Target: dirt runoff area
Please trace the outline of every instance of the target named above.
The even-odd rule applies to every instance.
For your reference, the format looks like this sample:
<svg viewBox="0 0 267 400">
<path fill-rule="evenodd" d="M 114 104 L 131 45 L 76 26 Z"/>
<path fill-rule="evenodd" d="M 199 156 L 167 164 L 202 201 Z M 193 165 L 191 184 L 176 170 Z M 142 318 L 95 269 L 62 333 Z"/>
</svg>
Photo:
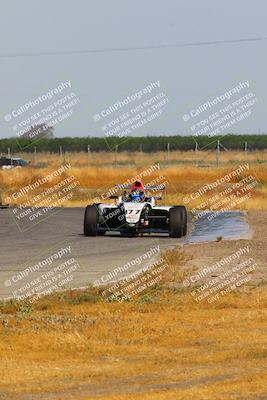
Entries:
<svg viewBox="0 0 267 400">
<path fill-rule="evenodd" d="M 249 286 L 253 287 L 267 284 L 267 211 L 250 211 L 247 215 L 248 222 L 252 231 L 252 238 L 248 240 L 224 240 L 219 238 L 218 241 L 198 244 L 191 244 L 185 247 L 186 253 L 192 258 L 187 263 L 184 271 L 185 277 L 182 282 L 183 286 L 192 290 L 191 295 L 198 301 L 206 299 L 209 303 L 217 300 L 220 296 L 232 291 L 240 289 L 244 290 Z"/>
<path fill-rule="evenodd" d="M 57 293 L 38 300 L 32 309 L 25 304 L 20 305 L 13 302 L 2 304 L 2 312 L 0 320 L 0 399 L 5 400 L 169 400 L 262 400 L 267 399 L 266 385 L 267 373 L 266 321 L 267 317 L 267 295 L 266 286 L 253 289 L 247 285 L 257 286 L 266 281 L 266 232 L 267 212 L 250 212 L 248 218 L 254 233 L 252 240 L 221 241 L 196 245 L 181 246 L 178 250 L 181 257 L 179 262 L 176 247 L 171 254 L 177 271 L 184 265 L 183 251 L 194 257 L 187 264 L 182 277 L 185 283 L 193 277 L 189 284 L 190 290 L 177 291 L 163 286 L 138 297 L 132 302 L 104 302 L 95 288 Z M 223 291 L 230 294 L 207 304 L 203 302 L 218 295 L 223 297 Z M 249 283 L 243 281 L 251 277 Z M 238 290 L 230 289 L 235 286 Z"/>
</svg>

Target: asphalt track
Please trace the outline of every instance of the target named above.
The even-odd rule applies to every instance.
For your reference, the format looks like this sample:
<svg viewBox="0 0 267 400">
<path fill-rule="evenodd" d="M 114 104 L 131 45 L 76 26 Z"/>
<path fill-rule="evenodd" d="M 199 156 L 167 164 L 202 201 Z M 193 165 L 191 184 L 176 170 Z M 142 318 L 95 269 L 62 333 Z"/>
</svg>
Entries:
<svg viewBox="0 0 267 400">
<path fill-rule="evenodd" d="M 118 275 L 120 277 L 140 269 L 141 261 L 140 257 L 149 256 L 147 260 L 142 259 L 142 263 L 150 263 L 160 255 L 158 251 L 170 246 L 184 243 L 185 239 L 171 239 L 167 235 L 136 237 L 128 238 L 117 235 L 97 237 L 83 237 L 83 224 L 84 208 L 68 208 L 58 210 L 55 214 L 34 226 L 30 226 L 28 230 L 24 232 L 20 231 L 12 216 L 12 209 L 0 209 L 0 298 L 9 298 L 14 291 L 44 274 L 52 268 L 70 259 L 70 254 L 65 254 L 51 265 L 46 265 L 18 280 L 19 271 L 23 271 L 28 267 L 33 266 L 64 248 L 71 246 L 71 257 L 74 257 L 78 264 L 78 268 L 68 274 L 72 279 L 67 279 L 62 287 L 82 287 L 97 280 L 104 283 L 108 279 L 107 274 L 117 268 L 132 263 L 125 272 Z"/>
<path fill-rule="evenodd" d="M 144 267 L 149 267 L 160 258 L 160 252 L 164 249 L 185 244 L 214 240 L 219 236 L 229 239 L 249 238 L 251 234 L 244 212 L 224 212 L 211 221 L 205 216 L 192 224 L 189 217 L 189 231 L 193 233 L 182 239 L 173 239 L 165 235 L 146 235 L 142 237 L 122 237 L 118 235 L 110 235 L 94 237 L 83 237 L 83 226 L 84 208 L 64 208 L 55 210 L 47 216 L 45 220 L 38 220 L 37 225 L 29 224 L 18 226 L 14 217 L 14 209 L 0 209 L 0 298 L 4 299 L 18 296 L 23 296 L 31 290 L 35 293 L 42 293 L 47 290 L 61 290 L 67 288 L 85 287 L 89 284 L 101 284 L 114 282 L 123 277 L 128 276 Z M 21 228 L 28 228 L 23 232 Z"/>
</svg>

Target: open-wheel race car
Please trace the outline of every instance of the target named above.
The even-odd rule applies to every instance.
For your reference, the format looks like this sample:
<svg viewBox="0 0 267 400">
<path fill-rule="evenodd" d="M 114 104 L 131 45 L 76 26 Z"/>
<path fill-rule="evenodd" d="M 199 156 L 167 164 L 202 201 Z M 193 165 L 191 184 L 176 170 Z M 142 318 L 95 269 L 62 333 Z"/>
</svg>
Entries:
<svg viewBox="0 0 267 400">
<path fill-rule="evenodd" d="M 120 232 L 122 236 L 136 236 L 140 234 L 151 233 L 168 233 L 170 237 L 179 238 L 187 234 L 187 211 L 184 205 L 170 206 L 160 206 L 156 204 L 157 200 L 161 200 L 161 196 L 151 196 L 146 194 L 146 190 L 154 191 L 163 189 L 164 185 L 154 186 L 144 186 L 140 180 L 136 180 L 132 186 L 128 185 L 117 185 L 117 189 L 131 189 L 129 192 L 125 191 L 121 196 L 110 196 L 109 199 L 116 199 L 116 203 L 112 204 L 98 203 L 86 206 L 84 220 L 84 236 L 92 236 L 103 235 L 107 232 Z"/>
</svg>

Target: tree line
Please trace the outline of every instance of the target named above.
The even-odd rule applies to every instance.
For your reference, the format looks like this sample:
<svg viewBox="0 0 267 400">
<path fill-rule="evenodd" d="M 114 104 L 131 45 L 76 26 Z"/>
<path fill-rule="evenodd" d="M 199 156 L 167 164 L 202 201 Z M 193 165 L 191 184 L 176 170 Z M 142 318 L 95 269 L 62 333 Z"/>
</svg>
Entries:
<svg viewBox="0 0 267 400">
<path fill-rule="evenodd" d="M 197 150 L 211 150 L 216 148 L 218 139 L 220 139 L 221 144 L 228 150 L 244 150 L 246 145 L 248 150 L 263 150 L 267 149 L 267 135 L 227 135 L 221 138 L 217 137 L 211 138 L 207 136 L 202 136 L 195 138 L 191 136 L 157 136 L 135 137 L 126 137 L 122 138 L 112 137 L 108 138 L 104 137 L 74 137 L 52 138 L 46 138 L 42 137 L 35 141 L 25 138 L 10 138 L 0 139 L 0 153 L 6 154 L 8 147 L 12 153 L 22 151 L 33 152 L 35 147 L 38 152 L 45 152 L 58 153 L 60 148 L 64 151 L 73 152 L 92 151 L 96 152 L 103 151 L 128 151 L 132 152 L 139 151 L 148 152 L 166 151 L 168 148 L 170 151 L 179 150 L 184 151 Z"/>
</svg>

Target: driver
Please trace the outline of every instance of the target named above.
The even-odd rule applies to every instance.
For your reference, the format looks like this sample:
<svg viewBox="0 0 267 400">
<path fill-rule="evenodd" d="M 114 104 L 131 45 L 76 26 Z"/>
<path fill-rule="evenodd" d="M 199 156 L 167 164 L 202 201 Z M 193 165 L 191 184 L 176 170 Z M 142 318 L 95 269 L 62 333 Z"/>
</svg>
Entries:
<svg viewBox="0 0 267 400">
<path fill-rule="evenodd" d="M 145 195 L 143 191 L 139 189 L 134 189 L 133 191 L 132 189 L 131 196 L 131 201 L 137 202 L 141 202 L 145 200 Z"/>
</svg>

